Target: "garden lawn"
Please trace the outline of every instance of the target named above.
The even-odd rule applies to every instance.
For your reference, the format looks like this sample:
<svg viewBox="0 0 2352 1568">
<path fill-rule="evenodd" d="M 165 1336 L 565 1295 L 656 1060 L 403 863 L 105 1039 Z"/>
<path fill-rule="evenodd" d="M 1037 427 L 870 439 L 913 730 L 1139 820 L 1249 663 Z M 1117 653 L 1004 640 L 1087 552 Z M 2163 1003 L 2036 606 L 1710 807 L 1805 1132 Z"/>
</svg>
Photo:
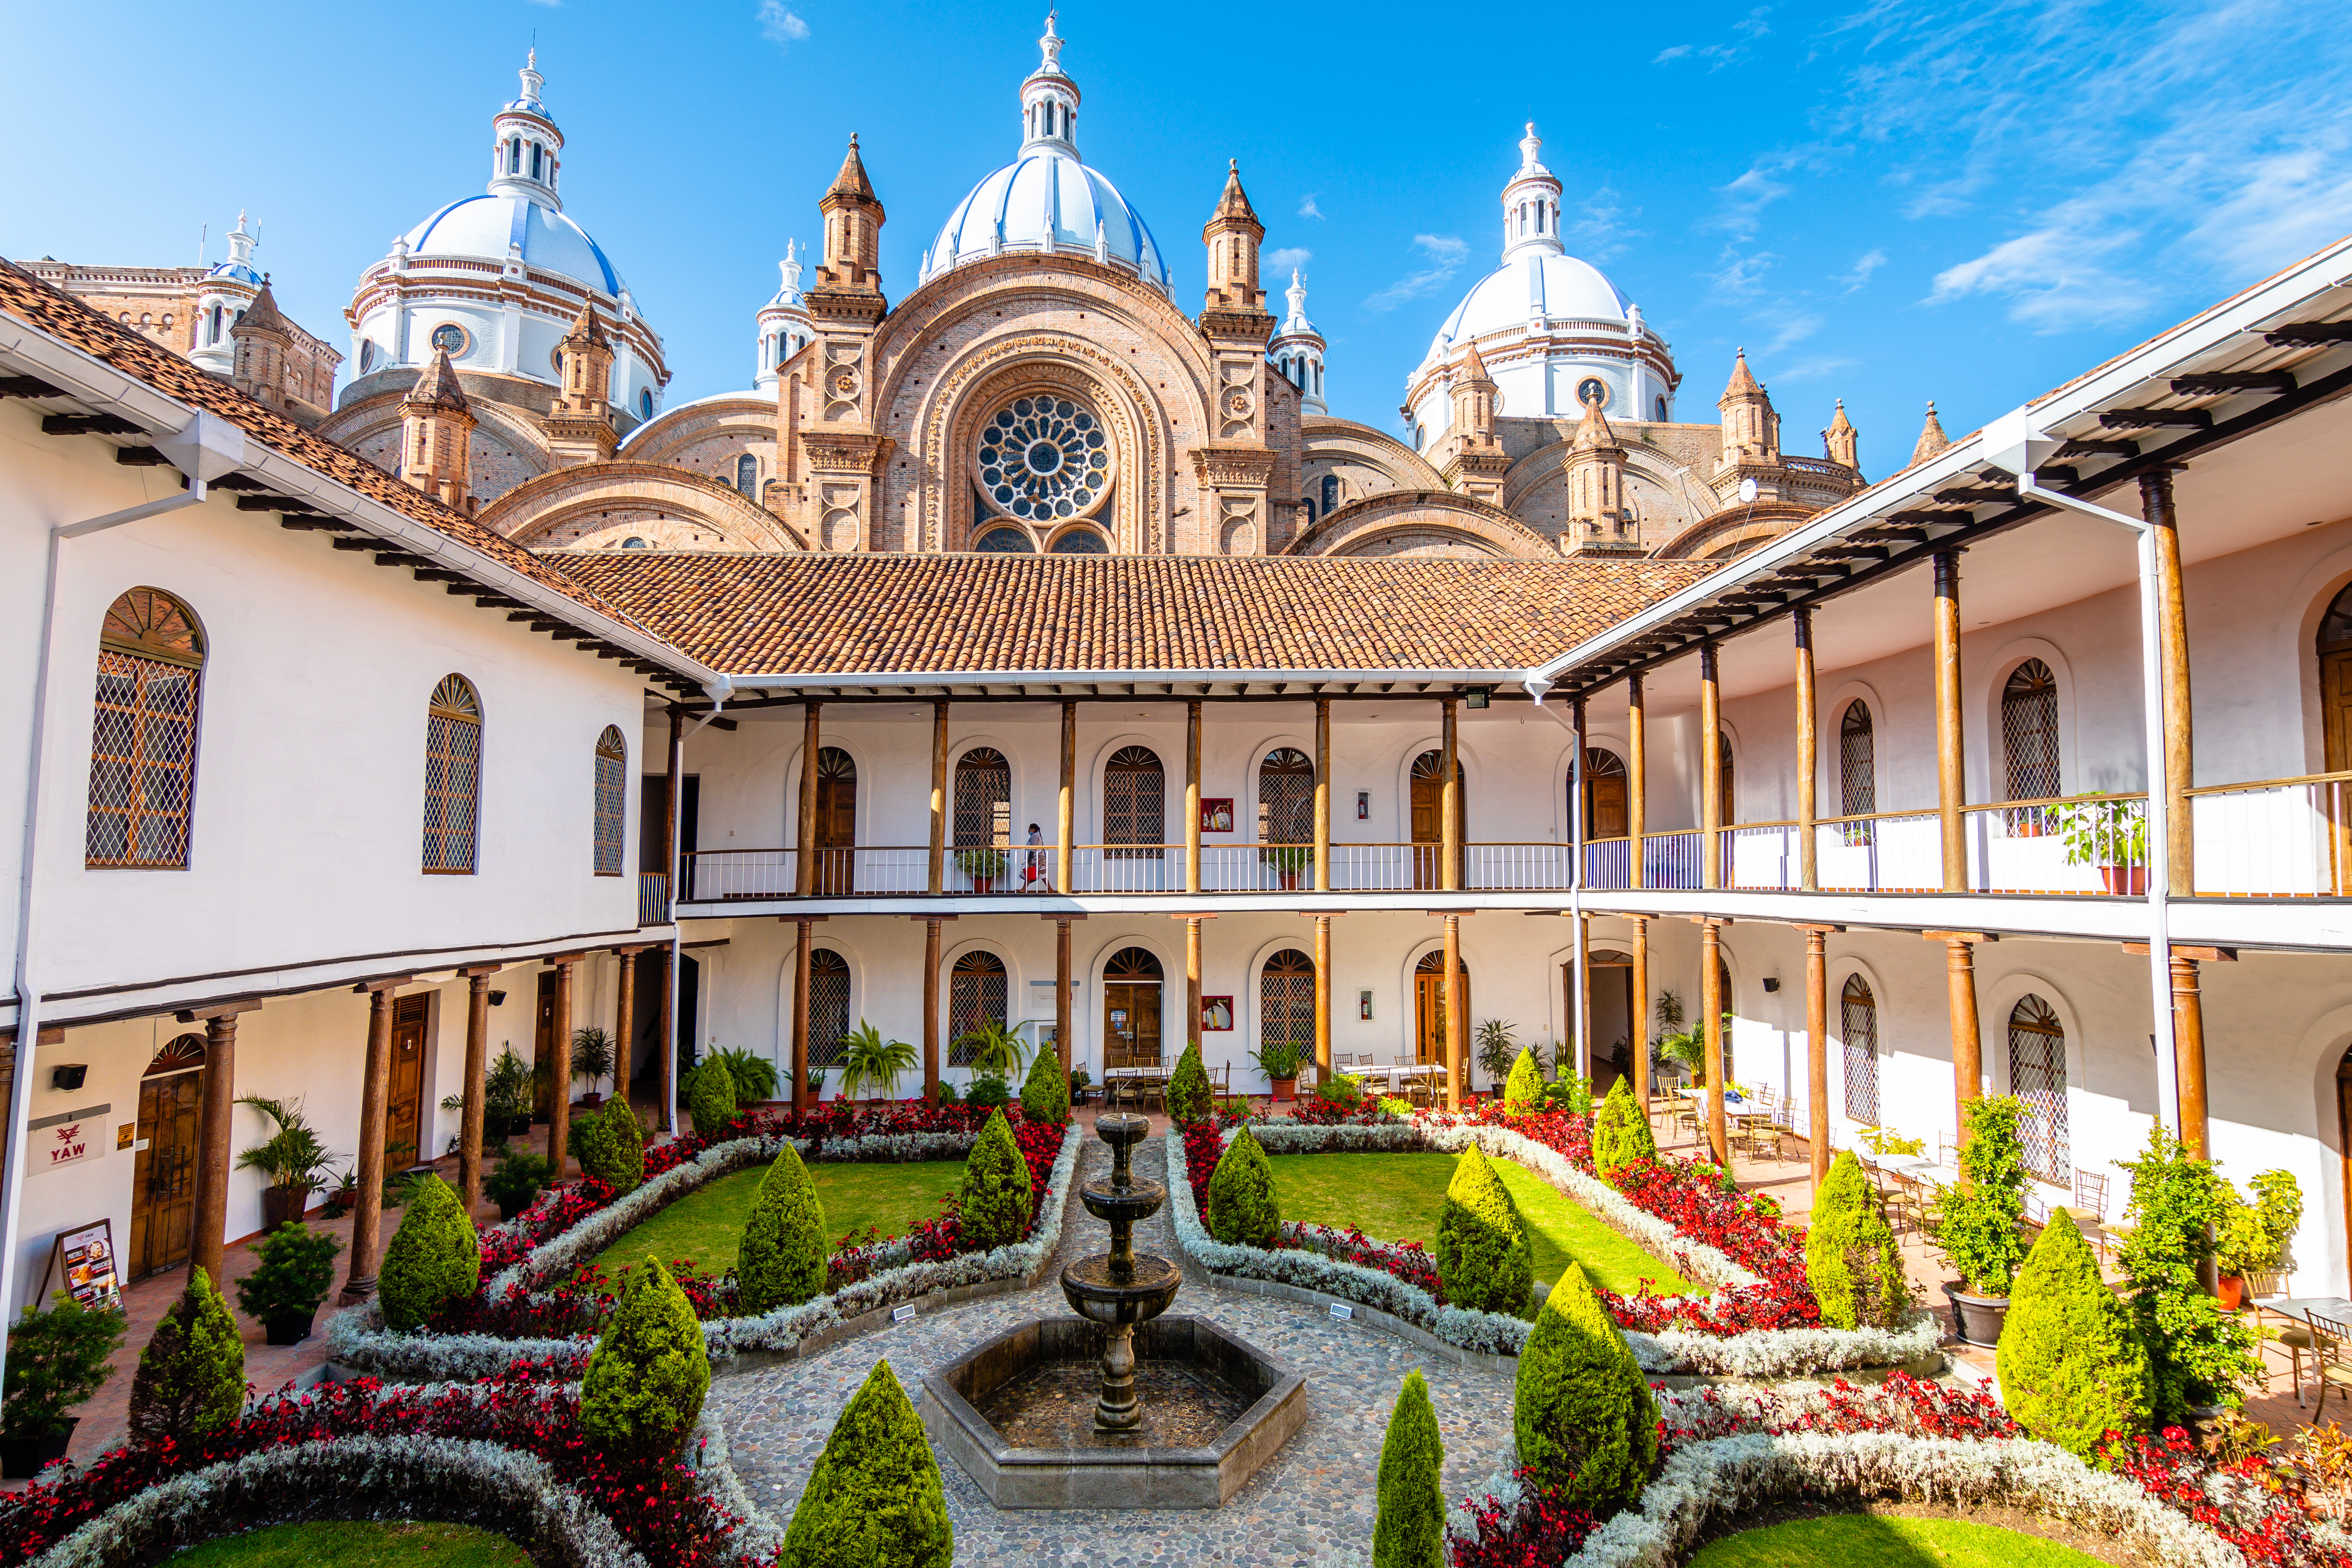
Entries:
<svg viewBox="0 0 2352 1568">
<path fill-rule="evenodd" d="M 854 1231 L 861 1238 L 870 1226 L 885 1237 L 906 1235 L 915 1223 L 937 1217 L 941 1196 L 961 1188 L 965 1163 L 952 1160 L 903 1163 L 816 1162 L 807 1165 L 824 1211 L 827 1236 L 836 1241 Z M 649 1254 L 666 1263 L 687 1258 L 709 1273 L 723 1273 L 736 1265 L 743 1227 L 768 1165 L 761 1163 L 725 1176 L 680 1199 L 623 1236 L 595 1260 L 609 1272 L 643 1262 Z"/>
<path fill-rule="evenodd" d="M 192 1547 L 166 1559 L 167 1568 L 530 1568 L 530 1556 L 508 1538 L 475 1528 L 443 1523 L 330 1521 L 273 1526 Z"/>
<path fill-rule="evenodd" d="M 2063 1544 L 1994 1526 L 1950 1520 L 1854 1514 L 1791 1521 L 1741 1532 L 1710 1543 L 1690 1559 L 1688 1568 L 2095 1568 L 2100 1561 Z"/>
<path fill-rule="evenodd" d="M 1378 1240 L 1416 1242 L 1433 1250 L 1444 1194 L 1459 1156 L 1437 1152 L 1368 1153 L 1332 1152 L 1278 1156 L 1271 1160 L 1283 1219 L 1355 1228 Z M 1491 1161 L 1530 1230 L 1536 1279 L 1554 1283 L 1570 1261 L 1580 1263 L 1595 1285 L 1628 1296 L 1647 1278 L 1655 1294 L 1675 1296 L 1701 1289 L 1515 1161 Z"/>
</svg>

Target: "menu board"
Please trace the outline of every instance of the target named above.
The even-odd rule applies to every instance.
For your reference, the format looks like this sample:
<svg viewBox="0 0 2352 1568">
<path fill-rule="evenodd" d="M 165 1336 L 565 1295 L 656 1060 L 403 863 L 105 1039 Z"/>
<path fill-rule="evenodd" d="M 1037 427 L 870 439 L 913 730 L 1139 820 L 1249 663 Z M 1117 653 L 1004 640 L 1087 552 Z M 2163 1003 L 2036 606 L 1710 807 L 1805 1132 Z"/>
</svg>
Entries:
<svg viewBox="0 0 2352 1568">
<path fill-rule="evenodd" d="M 57 1233 L 52 1267 L 61 1270 L 65 1289 L 84 1308 L 120 1307 L 121 1288 L 110 1220 L 101 1220 L 94 1224 Z"/>
</svg>

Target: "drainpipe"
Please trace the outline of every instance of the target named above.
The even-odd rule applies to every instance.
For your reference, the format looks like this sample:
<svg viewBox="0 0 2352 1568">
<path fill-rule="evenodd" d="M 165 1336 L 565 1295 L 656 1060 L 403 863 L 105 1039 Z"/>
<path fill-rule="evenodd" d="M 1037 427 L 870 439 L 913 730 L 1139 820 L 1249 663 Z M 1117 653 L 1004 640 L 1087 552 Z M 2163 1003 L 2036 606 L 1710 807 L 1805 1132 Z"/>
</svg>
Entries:
<svg viewBox="0 0 2352 1568">
<path fill-rule="evenodd" d="M 1571 781 L 1570 807 L 1573 861 L 1569 913 L 1574 927 L 1571 950 L 1574 978 L 1573 1016 L 1565 1021 L 1564 1034 L 1572 1040 L 1577 1069 L 1591 1078 L 1587 957 L 1588 942 L 1583 941 L 1583 894 L 1586 878 L 1583 800 L 1585 736 L 1573 718 L 1548 706 L 1545 700 L 1554 683 L 1531 673 L 1521 680 L 1538 708 L 1569 731 L 1572 739 Z M 1555 1077 L 1559 1069 L 1556 1052 Z"/>
<path fill-rule="evenodd" d="M 27 754 L 14 983 L 17 1003 L 12 1091 L 7 1105 L 6 1156 L 0 1183 L 0 1310 L 12 1322 L 16 1315 L 24 1258 L 17 1237 L 27 1156 L 28 1123 L 42 1003 L 36 962 L 36 866 L 40 841 L 49 689 L 63 542 L 196 505 L 206 500 L 209 482 L 246 465 L 243 432 L 217 416 L 198 412 L 183 430 L 156 438 L 153 444 L 187 480 L 186 491 L 93 518 L 54 525 L 49 533 Z M 0 1339 L 0 1372 L 5 1372 L 5 1341 Z"/>
<path fill-rule="evenodd" d="M 673 934 L 667 973 L 669 1010 L 672 1025 L 669 1047 L 671 1058 L 666 1076 L 670 1090 L 666 1121 L 676 1137 L 678 1076 L 677 1065 L 678 1035 L 682 930 L 677 924 L 677 905 L 682 895 L 682 812 L 670 810 L 670 840 L 667 847 L 669 873 L 667 890 Z M 669 777 L 675 782 L 681 777 L 684 742 L 716 719 L 734 687 L 730 679 L 722 672 L 702 688 L 712 702 L 712 709 L 689 729 L 677 735 L 669 755 Z"/>
</svg>

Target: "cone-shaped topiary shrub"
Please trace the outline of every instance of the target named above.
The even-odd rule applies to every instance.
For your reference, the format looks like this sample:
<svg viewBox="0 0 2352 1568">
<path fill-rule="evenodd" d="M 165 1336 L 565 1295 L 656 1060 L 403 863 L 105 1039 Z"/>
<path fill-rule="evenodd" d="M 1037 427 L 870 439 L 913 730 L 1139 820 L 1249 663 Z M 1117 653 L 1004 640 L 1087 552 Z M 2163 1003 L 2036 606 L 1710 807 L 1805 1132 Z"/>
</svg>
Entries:
<svg viewBox="0 0 2352 1568">
<path fill-rule="evenodd" d="M 427 1174 L 414 1182 L 399 1228 L 384 1253 L 377 1290 L 387 1326 L 403 1331 L 423 1327 L 445 1307 L 471 1298 L 479 1284 L 480 1257 L 477 1231 L 453 1190 L 439 1176 Z"/>
<path fill-rule="evenodd" d="M 688 1087 L 688 1108 L 696 1131 L 707 1138 L 716 1138 L 739 1111 L 734 1078 L 722 1062 L 708 1061 L 695 1070 Z"/>
<path fill-rule="evenodd" d="M 1448 1301 L 1455 1306 L 1511 1315 L 1524 1314 L 1532 1298 L 1532 1247 L 1515 1203 L 1481 1150 L 1473 1143 L 1460 1155 L 1448 1186 L 1437 1229 L 1435 1263 Z"/>
<path fill-rule="evenodd" d="M 953 1534 L 939 1469 L 921 1423 L 887 1360 L 879 1360 L 841 1413 L 794 1510 L 779 1561 L 782 1568 L 947 1568 L 953 1557 Z"/>
<path fill-rule="evenodd" d="M 579 1142 L 583 1172 L 612 1185 L 617 1195 L 625 1195 L 644 1182 L 645 1147 L 643 1129 L 626 1099 L 617 1095 L 607 1101 L 600 1114 L 584 1120 Z"/>
<path fill-rule="evenodd" d="M 1514 1062 L 1507 1078 L 1503 1095 L 1506 1110 L 1517 1113 L 1539 1108 L 1545 1097 L 1545 1082 L 1532 1048 L 1523 1048 Z"/>
<path fill-rule="evenodd" d="M 1280 1217 L 1272 1169 L 1265 1153 L 1247 1126 L 1239 1129 L 1219 1159 L 1209 1183 L 1208 1226 L 1213 1238 L 1226 1244 L 1272 1247 L 1280 1235 Z"/>
<path fill-rule="evenodd" d="M 1515 1390 L 1514 1428 L 1520 1463 L 1535 1471 L 1540 1484 L 1561 1489 L 1566 1502 L 1603 1520 L 1635 1500 L 1657 1458 L 1658 1442 L 1656 1403 L 1622 1334 L 1605 1312 L 1580 1265 L 1571 1264 L 1553 1289 L 1522 1347 Z"/>
<path fill-rule="evenodd" d="M 2055 1208 L 2014 1282 L 1996 1354 L 2001 1397 L 2011 1415 L 2027 1432 L 2091 1460 L 2106 1431 L 2131 1436 L 2147 1428 L 2154 1383 L 2147 1356 L 2132 1323 L 2128 1308 L 2103 1284 L 2095 1257 L 2068 1213 Z"/>
<path fill-rule="evenodd" d="M 1045 1126 L 1066 1126 L 1069 1120 L 1069 1078 L 1055 1050 L 1040 1050 L 1025 1079 L 1020 1096 L 1025 1121 Z"/>
<path fill-rule="evenodd" d="M 1911 1290 L 1897 1242 L 1881 1205 L 1853 1150 L 1839 1152 L 1814 1204 L 1806 1241 L 1806 1275 L 1820 1309 L 1822 1325 L 1841 1329 L 1899 1326 L 1911 1309 Z"/>
<path fill-rule="evenodd" d="M 1422 1372 L 1417 1367 L 1406 1375 L 1394 1406 L 1379 1458 L 1377 1488 L 1378 1508 L 1372 1552 L 1374 1568 L 1445 1568 L 1445 1503 L 1442 1485 L 1444 1452 L 1439 1426 Z"/>
<path fill-rule="evenodd" d="M 619 1304 L 603 1331 L 584 1373 L 580 1405 L 580 1424 L 602 1452 L 625 1464 L 650 1464 L 672 1455 L 697 1421 L 710 1382 L 709 1362 L 701 1326 L 687 1296 L 658 1260 L 648 1255 L 642 1271 L 632 1270 Z"/>
<path fill-rule="evenodd" d="M 1192 1125 L 1209 1117 L 1213 1107 L 1212 1088 L 1202 1059 L 1198 1041 L 1187 1045 L 1165 1088 L 1165 1102 L 1171 1121 L 1181 1126 Z"/>
<path fill-rule="evenodd" d="M 246 1392 L 244 1348 L 236 1321 L 205 1270 L 191 1265 L 189 1284 L 165 1312 L 142 1354 L 130 1395 L 129 1424 L 134 1440 L 155 1441 L 169 1438 L 184 1443 L 216 1431 L 236 1419 L 242 1410 Z"/>
<path fill-rule="evenodd" d="M 1030 1174 L 1002 1109 L 992 1110 L 966 1162 L 959 1205 L 961 1233 L 966 1245 L 983 1249 L 1016 1243 L 1027 1234 L 1032 1214 Z"/>
<path fill-rule="evenodd" d="M 759 1316 L 782 1306 L 803 1303 L 824 1291 L 827 1281 L 828 1230 L 820 1198 L 800 1156 L 787 1142 L 762 1179 L 747 1219 L 739 1256 L 737 1310 L 742 1316 Z"/>
<path fill-rule="evenodd" d="M 1641 1161 L 1656 1159 L 1657 1146 L 1644 1109 L 1632 1092 L 1629 1079 L 1620 1077 L 1612 1086 L 1595 1112 L 1592 1133 L 1592 1155 L 1597 1173 L 1613 1184 L 1615 1172 Z"/>
</svg>

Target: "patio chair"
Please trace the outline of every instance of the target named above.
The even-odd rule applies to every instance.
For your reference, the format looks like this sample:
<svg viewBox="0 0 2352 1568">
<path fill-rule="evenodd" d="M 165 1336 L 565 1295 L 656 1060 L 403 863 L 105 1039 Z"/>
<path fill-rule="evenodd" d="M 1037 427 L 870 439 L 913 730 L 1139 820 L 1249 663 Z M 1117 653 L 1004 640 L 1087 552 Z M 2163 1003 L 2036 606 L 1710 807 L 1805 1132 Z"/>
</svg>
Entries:
<svg viewBox="0 0 2352 1568">
<path fill-rule="evenodd" d="M 2315 1426 L 2323 1414 L 2329 1386 L 2352 1388 L 2352 1364 L 2346 1362 L 2346 1342 L 2352 1340 L 2352 1326 L 2314 1311 L 2307 1313 L 2308 1331 L 2313 1342 L 2310 1352 L 2315 1363 L 2315 1380 L 2318 1386 L 2318 1397 L 2312 1419 Z"/>
<path fill-rule="evenodd" d="M 1106 1110 L 1116 1112 L 1129 1108 L 1139 1107 L 1140 1103 L 1137 1087 L 1138 1080 L 1129 1075 L 1113 1078 L 1107 1077 L 1103 1087 Z"/>
<path fill-rule="evenodd" d="M 2263 1299 L 2283 1295 L 2286 1280 L 2281 1272 L 2252 1274 L 2245 1278 L 2245 1302 L 2253 1309 L 2264 1337 L 2283 1349 L 2288 1354 L 2294 1394 L 2299 1406 L 2303 1404 L 2302 1361 L 2314 1348 L 2313 1332 L 2302 1318 L 2263 1305 Z M 2263 1385 L 2267 1392 L 2272 1375 L 2266 1363 Z M 2263 1320 L 2275 1318 L 2282 1326 L 2270 1328 Z"/>
<path fill-rule="evenodd" d="M 1229 1108 L 1234 1099 L 1230 1089 L 1231 1063 L 1226 1063 L 1208 1071 L 1213 1104 L 1221 1110 Z"/>
<path fill-rule="evenodd" d="M 1784 1159 L 1780 1127 L 1773 1121 L 1755 1121 L 1743 1125 L 1742 1139 L 1750 1159 L 1759 1161 L 1767 1159 L 1778 1163 Z"/>
</svg>

